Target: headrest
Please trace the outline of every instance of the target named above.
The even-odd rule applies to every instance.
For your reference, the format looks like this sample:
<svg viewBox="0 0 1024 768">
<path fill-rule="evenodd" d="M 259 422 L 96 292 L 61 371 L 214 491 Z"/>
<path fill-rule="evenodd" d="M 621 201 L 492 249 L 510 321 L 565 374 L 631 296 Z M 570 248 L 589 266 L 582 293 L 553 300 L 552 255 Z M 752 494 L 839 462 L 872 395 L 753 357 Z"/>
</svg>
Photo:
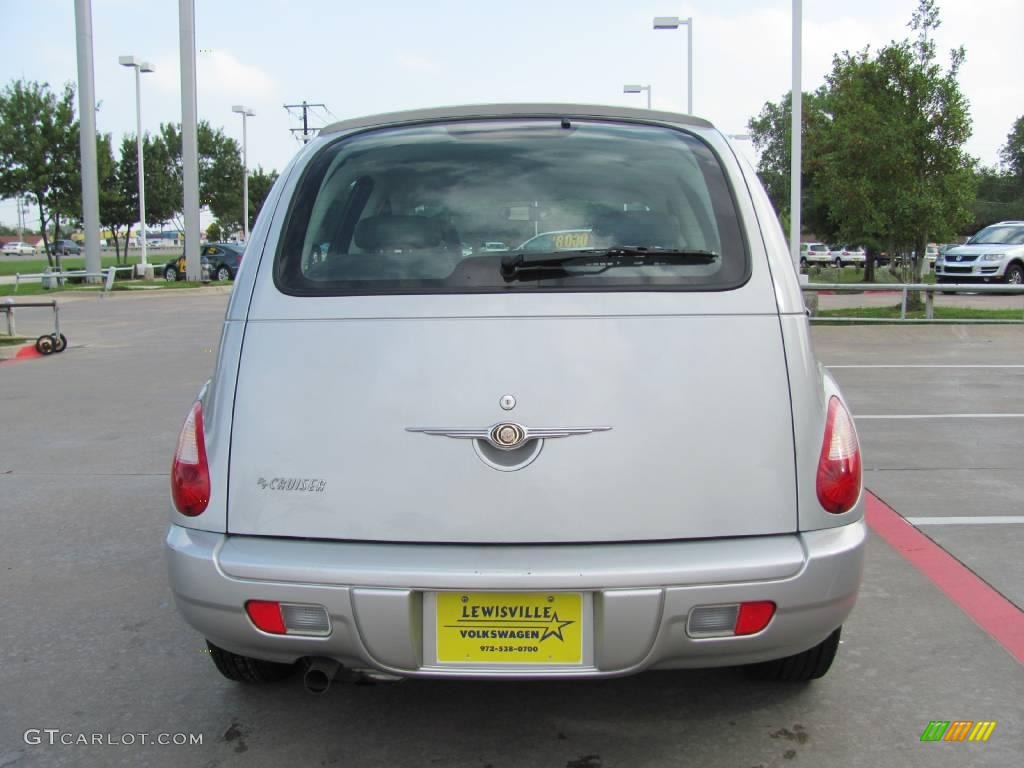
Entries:
<svg viewBox="0 0 1024 768">
<path fill-rule="evenodd" d="M 372 251 L 408 249 L 425 249 L 441 247 L 447 245 L 450 238 L 451 228 L 447 223 L 439 219 L 416 216 L 394 215 L 381 215 L 364 219 L 357 223 L 354 237 L 356 245 L 363 250 Z"/>
<path fill-rule="evenodd" d="M 680 231 L 677 219 L 664 213 L 641 211 L 628 211 L 626 212 L 609 212 L 598 217 L 594 223 L 593 230 L 599 236 L 611 238 L 615 245 L 628 246 L 655 246 L 665 248 L 678 248 L 680 244 Z"/>
</svg>

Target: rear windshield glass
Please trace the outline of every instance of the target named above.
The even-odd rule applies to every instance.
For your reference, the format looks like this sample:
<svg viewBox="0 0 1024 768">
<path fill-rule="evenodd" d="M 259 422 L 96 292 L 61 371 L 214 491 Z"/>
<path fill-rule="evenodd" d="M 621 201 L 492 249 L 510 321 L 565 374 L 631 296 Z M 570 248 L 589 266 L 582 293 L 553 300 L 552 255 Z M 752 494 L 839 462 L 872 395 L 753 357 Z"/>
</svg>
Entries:
<svg viewBox="0 0 1024 768">
<path fill-rule="evenodd" d="M 749 276 L 749 262 L 731 191 L 715 154 L 698 138 L 674 129 L 644 125 L 536 119 L 457 122 L 373 131 L 342 139 L 324 148 L 312 161 L 298 184 L 276 258 L 275 279 L 280 289 L 293 295 L 484 292 L 555 290 L 721 290 L 740 286 Z"/>
</svg>

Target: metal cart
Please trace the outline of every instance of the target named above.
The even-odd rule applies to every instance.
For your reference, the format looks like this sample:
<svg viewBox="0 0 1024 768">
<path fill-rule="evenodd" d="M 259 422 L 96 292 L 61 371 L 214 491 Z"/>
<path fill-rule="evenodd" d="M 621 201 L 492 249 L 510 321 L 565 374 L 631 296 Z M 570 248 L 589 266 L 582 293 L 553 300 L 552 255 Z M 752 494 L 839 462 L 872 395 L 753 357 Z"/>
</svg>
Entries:
<svg viewBox="0 0 1024 768">
<path fill-rule="evenodd" d="M 53 311 L 54 323 L 54 333 L 39 336 L 35 343 L 36 350 L 44 355 L 62 352 L 67 346 L 67 338 L 60 332 L 59 309 L 57 301 L 53 300 L 37 302 L 23 302 L 15 303 L 9 298 L 0 304 L 0 312 L 6 312 L 8 331 L 13 336 L 15 331 L 14 316 L 14 309 L 50 307 Z"/>
</svg>

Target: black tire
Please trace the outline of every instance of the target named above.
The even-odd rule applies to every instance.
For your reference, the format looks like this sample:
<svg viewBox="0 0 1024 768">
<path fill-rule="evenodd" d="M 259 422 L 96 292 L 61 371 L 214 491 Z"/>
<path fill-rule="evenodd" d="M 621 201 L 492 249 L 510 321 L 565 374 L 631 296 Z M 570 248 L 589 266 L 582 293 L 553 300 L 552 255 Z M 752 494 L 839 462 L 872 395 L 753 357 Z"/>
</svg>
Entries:
<svg viewBox="0 0 1024 768">
<path fill-rule="evenodd" d="M 38 352 L 43 355 L 48 355 L 54 352 L 54 338 L 50 335 L 43 335 L 38 338 L 35 344 L 35 347 Z"/>
<path fill-rule="evenodd" d="M 255 684 L 279 681 L 289 676 L 294 670 L 294 665 L 284 664 L 251 658 L 233 653 L 220 648 L 207 640 L 207 645 L 214 663 L 219 672 L 226 678 L 232 681 Z"/>
<path fill-rule="evenodd" d="M 1004 276 L 1004 283 L 1011 284 L 1020 285 L 1024 286 L 1024 267 L 1017 263 L 1013 263 L 1008 266 Z"/>
<path fill-rule="evenodd" d="M 177 281 L 177 270 L 173 267 L 169 266 L 165 267 L 164 274 L 164 279 L 168 281 Z"/>
<path fill-rule="evenodd" d="M 227 281 L 233 279 L 232 273 L 229 267 L 222 265 L 217 268 L 214 274 L 214 279 L 218 281 Z"/>
<path fill-rule="evenodd" d="M 58 336 L 56 334 L 50 334 L 54 344 L 53 351 L 55 353 L 59 353 L 65 350 L 67 346 L 67 340 L 63 333 Z"/>
<path fill-rule="evenodd" d="M 839 269 L 842 269 L 843 265 L 843 264 L 840 258 L 836 258 L 834 262 L 834 266 Z"/>
<path fill-rule="evenodd" d="M 805 682 L 823 677 L 829 671 L 837 652 L 841 631 L 840 626 L 825 640 L 812 648 L 792 656 L 748 666 L 745 671 L 754 679 L 780 682 Z"/>
<path fill-rule="evenodd" d="M 808 261 L 805 257 L 801 257 L 800 262 L 800 266 L 803 268 L 807 268 L 808 264 Z"/>
</svg>

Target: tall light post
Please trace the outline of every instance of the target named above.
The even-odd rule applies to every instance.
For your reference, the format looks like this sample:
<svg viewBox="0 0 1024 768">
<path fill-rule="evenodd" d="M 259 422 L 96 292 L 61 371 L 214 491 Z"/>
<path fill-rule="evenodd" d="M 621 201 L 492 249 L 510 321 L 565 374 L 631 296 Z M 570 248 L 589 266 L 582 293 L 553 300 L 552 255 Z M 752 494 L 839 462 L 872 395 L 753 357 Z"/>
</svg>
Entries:
<svg viewBox="0 0 1024 768">
<path fill-rule="evenodd" d="M 133 68 L 135 72 L 137 131 L 137 155 L 138 177 L 141 253 L 140 264 L 144 270 L 147 261 L 147 242 L 145 204 L 144 168 L 143 149 L 143 139 L 141 115 L 141 97 L 140 74 L 154 72 L 153 66 L 147 62 L 141 62 L 131 55 L 119 57 L 119 63 L 123 66 Z"/>
<path fill-rule="evenodd" d="M 647 108 L 651 110 L 651 87 L 649 84 L 645 86 L 633 84 L 634 85 L 623 85 L 623 93 L 640 93 L 646 91 L 647 95 Z"/>
<path fill-rule="evenodd" d="M 242 115 L 242 127 L 243 181 L 243 239 L 247 242 L 249 233 L 248 216 L 248 179 L 247 156 L 247 117 L 254 116 L 254 111 L 249 108 L 242 105 L 234 105 L 231 110 Z"/>
<path fill-rule="evenodd" d="M 693 109 L 693 18 L 689 17 L 685 19 L 678 17 L 656 17 L 653 21 L 653 27 L 655 30 L 662 29 L 678 29 L 679 26 L 685 25 L 688 31 L 687 44 L 687 49 L 688 61 L 687 65 L 688 75 L 688 106 L 687 113 L 693 115 Z"/>
<path fill-rule="evenodd" d="M 792 78 L 791 101 L 791 182 L 790 241 L 791 258 L 799 276 L 801 225 L 802 141 L 802 94 L 801 71 L 802 39 L 802 0 L 792 0 Z M 806 276 L 801 276 L 801 280 L 807 280 Z"/>
</svg>

